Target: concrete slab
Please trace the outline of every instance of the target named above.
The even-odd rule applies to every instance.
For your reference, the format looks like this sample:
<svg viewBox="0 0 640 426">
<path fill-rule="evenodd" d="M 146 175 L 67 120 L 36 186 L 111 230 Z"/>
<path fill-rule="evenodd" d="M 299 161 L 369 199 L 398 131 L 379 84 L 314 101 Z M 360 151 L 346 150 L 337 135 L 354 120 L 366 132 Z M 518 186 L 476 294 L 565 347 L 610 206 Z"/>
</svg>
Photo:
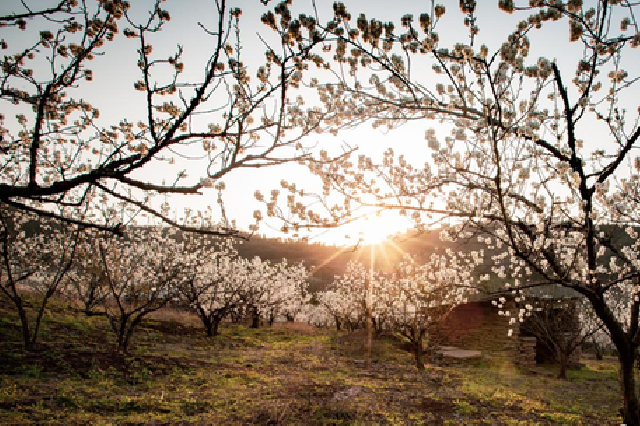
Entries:
<svg viewBox="0 0 640 426">
<path fill-rule="evenodd" d="M 481 357 L 482 355 L 481 351 L 475 350 L 467 350 L 455 348 L 450 348 L 446 349 L 446 351 L 443 347 L 440 351 L 444 357 L 463 359 Z"/>
</svg>

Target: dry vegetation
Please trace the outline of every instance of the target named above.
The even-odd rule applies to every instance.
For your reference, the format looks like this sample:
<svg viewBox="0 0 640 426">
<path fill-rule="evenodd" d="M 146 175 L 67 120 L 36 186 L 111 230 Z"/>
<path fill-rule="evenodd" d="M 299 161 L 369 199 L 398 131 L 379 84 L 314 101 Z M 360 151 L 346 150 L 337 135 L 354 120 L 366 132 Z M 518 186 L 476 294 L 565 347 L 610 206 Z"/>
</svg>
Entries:
<svg viewBox="0 0 640 426">
<path fill-rule="evenodd" d="M 225 324 L 220 337 L 206 338 L 196 318 L 184 313 L 168 310 L 146 320 L 134 338 L 131 354 L 123 355 L 112 352 L 113 337 L 103 317 L 85 318 L 62 301 L 54 301 L 44 326 L 41 344 L 33 354 L 22 351 L 17 320 L 5 300 L 0 303 L 0 424 L 45 423 L 57 424 L 178 422 L 208 424 L 508 424 L 522 422 L 529 424 L 575 423 L 580 424 L 620 423 L 616 413 L 620 405 L 615 360 L 588 361 L 583 369 L 570 372 L 568 381 L 557 380 L 544 367 L 533 373 L 498 367 L 488 362 L 466 367 L 446 368 L 429 366 L 424 373 L 415 370 L 411 354 L 403 349 L 403 342 L 391 337 L 375 340 L 371 369 L 364 366 L 363 336 L 316 329 L 303 324 L 285 324 L 254 330 L 239 325 Z"/>
</svg>

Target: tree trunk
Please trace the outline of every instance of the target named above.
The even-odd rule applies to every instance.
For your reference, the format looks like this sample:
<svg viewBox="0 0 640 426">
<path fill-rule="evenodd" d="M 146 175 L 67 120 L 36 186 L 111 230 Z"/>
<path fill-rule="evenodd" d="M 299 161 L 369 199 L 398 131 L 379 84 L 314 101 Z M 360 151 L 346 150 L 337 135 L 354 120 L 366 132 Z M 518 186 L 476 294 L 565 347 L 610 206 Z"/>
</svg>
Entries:
<svg viewBox="0 0 640 426">
<path fill-rule="evenodd" d="M 597 342 L 595 338 L 592 338 L 592 341 L 595 352 L 596 360 L 600 360 L 599 361 L 603 360 L 603 350 L 601 345 Z"/>
<path fill-rule="evenodd" d="M 203 323 L 205 327 L 206 336 L 209 337 L 215 336 L 214 335 L 213 326 L 213 322 L 208 316 L 206 322 L 203 318 Z"/>
<path fill-rule="evenodd" d="M 230 314 L 232 323 L 238 323 L 240 315 L 239 314 L 239 309 L 241 309 L 241 307 L 238 307 L 238 308 L 231 311 Z"/>
<path fill-rule="evenodd" d="M 144 316 L 150 312 L 144 311 L 140 311 L 137 315 L 133 316 L 132 320 L 130 322 L 125 334 L 124 339 L 122 343 L 122 348 L 123 353 L 127 353 L 129 344 L 134 331 L 141 322 Z"/>
<path fill-rule="evenodd" d="M 129 321 L 129 317 L 123 318 L 120 322 L 120 327 L 118 330 L 118 352 L 127 353 L 127 324 Z"/>
<path fill-rule="evenodd" d="M 212 318 L 212 333 L 210 336 L 214 337 L 219 335 L 219 326 L 225 316 L 225 311 L 223 310 L 217 310 L 214 314 Z"/>
<path fill-rule="evenodd" d="M 117 337 L 117 343 L 116 350 L 121 353 L 126 353 L 130 334 L 131 334 L 129 330 L 131 327 L 129 323 L 131 319 L 131 315 L 127 314 L 121 313 L 119 318 L 112 315 L 108 316 L 110 322 L 113 330 Z"/>
<path fill-rule="evenodd" d="M 563 354 L 560 354 L 559 357 L 560 370 L 558 375 L 557 378 L 560 379 L 567 380 L 567 375 L 566 373 L 567 369 L 568 357 Z"/>
<path fill-rule="evenodd" d="M 117 335 L 117 349 L 119 352 L 126 353 L 126 344 L 125 339 L 126 331 L 126 327 L 128 320 L 128 316 L 120 319 L 118 326 Z"/>
<path fill-rule="evenodd" d="M 366 355 L 365 364 L 366 368 L 371 368 L 372 354 L 372 319 L 371 310 L 369 309 L 367 310 L 366 327 Z"/>
<path fill-rule="evenodd" d="M 380 319 L 372 318 L 374 330 L 374 337 L 379 338 L 382 334 L 384 330 L 384 321 Z"/>
<path fill-rule="evenodd" d="M 260 316 L 257 308 L 253 307 L 251 311 L 251 318 L 252 320 L 250 328 L 258 329 L 260 325 Z"/>
<path fill-rule="evenodd" d="M 198 315 L 205 329 L 205 333 L 207 337 L 212 337 L 213 335 L 213 323 L 212 318 L 202 307 L 198 306 L 197 309 Z"/>
<path fill-rule="evenodd" d="M 214 337 L 219 335 L 219 325 L 222 319 L 223 318 L 220 318 L 214 317 L 212 332 L 211 336 Z"/>
<path fill-rule="evenodd" d="M 414 355 L 417 369 L 421 371 L 425 369 L 424 365 L 423 356 L 422 344 L 422 340 L 421 338 L 417 338 L 413 343 L 414 343 Z"/>
<path fill-rule="evenodd" d="M 28 351 L 32 351 L 33 347 L 27 314 L 22 302 L 22 300 L 19 296 L 14 299 L 15 306 L 16 305 L 21 323 L 24 347 Z"/>
<path fill-rule="evenodd" d="M 567 339 L 564 338 L 567 336 L 561 335 L 557 337 L 560 341 L 556 344 L 552 345 L 555 352 L 555 358 L 559 365 L 560 369 L 557 377 L 558 379 L 567 380 L 567 369 L 569 361 L 569 358 L 572 352 L 571 347 L 571 342 Z"/>
<path fill-rule="evenodd" d="M 48 291 L 45 295 L 37 315 L 33 332 L 31 340 L 31 346 L 34 347 L 39 333 L 41 322 L 43 318 L 48 300 L 50 296 Z"/>
<path fill-rule="evenodd" d="M 132 326 L 130 326 L 126 331 L 126 332 L 122 341 L 120 348 L 119 348 L 122 353 L 127 354 L 130 340 L 133 330 Z"/>
<path fill-rule="evenodd" d="M 620 382 L 623 395 L 623 407 L 621 411 L 623 418 L 623 422 L 627 425 L 640 425 L 640 415 L 639 411 L 638 398 L 635 387 L 634 366 L 634 350 L 624 351 L 617 350 L 620 364 Z"/>
</svg>

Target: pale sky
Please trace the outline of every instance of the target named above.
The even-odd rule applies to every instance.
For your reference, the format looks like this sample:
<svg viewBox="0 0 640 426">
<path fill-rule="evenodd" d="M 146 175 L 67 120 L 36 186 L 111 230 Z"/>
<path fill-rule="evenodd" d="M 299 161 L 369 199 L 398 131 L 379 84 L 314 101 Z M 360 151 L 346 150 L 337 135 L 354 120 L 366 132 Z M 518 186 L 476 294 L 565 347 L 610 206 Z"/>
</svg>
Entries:
<svg viewBox="0 0 640 426">
<path fill-rule="evenodd" d="M 101 124 L 117 123 L 124 118 L 133 123 L 144 118 L 144 94 L 133 90 L 133 82 L 137 80 L 137 58 L 135 41 L 122 37 L 105 47 L 106 55 L 95 59 L 93 65 L 94 83 L 82 85 L 82 95 L 101 110 Z M 204 36 L 197 24 L 198 20 L 212 29 L 217 19 L 212 0 L 167 0 L 163 7 L 171 13 L 172 20 L 166 24 L 165 30 L 155 36 L 154 53 L 173 52 L 178 43 L 184 46 L 185 76 L 193 75 L 195 80 L 202 75 L 202 70 L 211 50 L 212 39 Z M 282 166 L 268 169 L 241 170 L 226 177 L 225 205 L 228 217 L 236 220 L 240 228 L 246 228 L 253 220 L 253 212 L 258 206 L 253 197 L 255 189 L 269 195 L 270 189 L 279 188 L 281 179 L 297 183 L 298 187 L 308 187 L 317 191 L 318 182 L 308 180 L 306 171 L 298 166 Z M 429 157 L 423 132 L 434 123 L 416 122 L 387 133 L 365 125 L 358 129 L 343 132 L 335 137 L 328 134 L 311 136 L 308 142 L 335 149 L 343 142 L 360 147 L 362 153 L 377 157 L 390 145 L 399 154 L 404 154 L 420 165 Z M 260 23 L 260 15 L 277 4 L 274 0 L 265 6 L 257 0 L 228 1 L 228 8 L 239 7 L 244 10 L 241 18 L 244 60 L 252 77 L 263 62 L 264 51 L 256 31 L 268 40 L 273 32 Z M 561 68 L 574 64 L 581 53 L 579 44 L 568 45 L 569 33 L 567 21 L 548 25 L 540 35 L 533 38 L 529 61 L 534 62 L 540 55 L 557 61 Z M 525 19 L 526 15 L 508 15 L 497 10 L 497 0 L 488 1 L 480 0 L 476 14 L 480 32 L 473 45 L 489 44 L 490 51 L 498 47 L 520 19 Z M 400 29 L 400 17 L 407 13 L 413 13 L 416 21 L 421 12 L 430 12 L 431 4 L 428 0 L 417 1 L 355 1 L 345 0 L 354 22 L 360 12 L 383 21 L 392 20 Z M 440 36 L 442 47 L 452 46 L 456 42 L 468 43 L 468 33 L 462 25 L 463 18 L 458 9 L 458 0 L 440 0 L 447 8 L 447 13 L 436 29 Z M 212 203 L 215 209 L 217 194 L 215 190 L 206 190 L 204 196 L 175 197 L 169 202 L 178 211 L 187 206 L 197 209 Z M 345 233 L 357 234 L 360 230 L 347 228 L 330 231 L 316 238 L 317 241 L 338 242 Z M 402 231 L 409 222 L 399 222 L 389 216 L 373 226 L 384 227 L 391 233 Z M 320 21 L 326 23 L 332 16 L 330 0 L 316 0 Z M 0 14 L 23 11 L 19 0 L 1 0 Z M 312 14 L 312 0 L 296 0 L 292 8 L 294 14 L 301 12 Z M 151 1 L 132 0 L 132 14 L 142 17 Z M 10 40 L 12 45 L 22 42 L 28 43 L 38 28 L 32 25 L 23 33 L 26 40 Z M 54 0 L 27 1 L 33 8 L 58 3 Z M 627 68 L 640 67 L 640 54 L 632 58 L 622 58 L 627 63 L 633 63 Z M 189 174 L 197 177 L 198 171 L 190 164 L 185 164 Z M 260 232 L 273 236 L 280 236 L 263 225 Z M 158 175 L 162 173 L 162 166 L 145 170 Z M 2 108 L 7 116 L 13 115 L 6 103 Z M 567 46 L 574 47 L 573 51 L 566 51 Z M 528 1 L 515 3 L 528 5 Z"/>
</svg>

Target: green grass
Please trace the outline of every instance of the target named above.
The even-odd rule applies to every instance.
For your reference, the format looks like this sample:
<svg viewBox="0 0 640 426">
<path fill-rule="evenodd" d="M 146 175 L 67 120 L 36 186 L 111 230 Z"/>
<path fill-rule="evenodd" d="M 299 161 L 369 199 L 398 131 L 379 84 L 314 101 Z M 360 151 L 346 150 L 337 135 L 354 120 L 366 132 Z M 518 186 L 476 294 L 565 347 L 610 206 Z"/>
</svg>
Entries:
<svg viewBox="0 0 640 426">
<path fill-rule="evenodd" d="M 206 339 L 196 317 L 167 310 L 144 322 L 134 335 L 130 354 L 125 356 L 112 351 L 114 338 L 104 318 L 86 318 L 60 301 L 53 303 L 41 343 L 34 353 L 22 351 L 15 317 L 5 300 L 0 303 L 0 424 L 31 423 L 63 424 L 172 423 L 227 424 L 390 424 L 589 424 L 618 423 L 617 411 L 620 407 L 615 361 L 588 361 L 583 369 L 569 372 L 569 381 L 555 380 L 553 367 L 541 367 L 534 376 L 510 368 L 498 368 L 487 363 L 473 366 L 445 368 L 431 366 L 419 373 L 413 365 L 412 355 L 401 348 L 401 341 L 388 336 L 374 341 L 371 367 L 365 365 L 364 337 L 362 333 L 339 333 L 329 330 L 279 327 L 255 329 L 224 323 L 219 337 Z"/>
</svg>

